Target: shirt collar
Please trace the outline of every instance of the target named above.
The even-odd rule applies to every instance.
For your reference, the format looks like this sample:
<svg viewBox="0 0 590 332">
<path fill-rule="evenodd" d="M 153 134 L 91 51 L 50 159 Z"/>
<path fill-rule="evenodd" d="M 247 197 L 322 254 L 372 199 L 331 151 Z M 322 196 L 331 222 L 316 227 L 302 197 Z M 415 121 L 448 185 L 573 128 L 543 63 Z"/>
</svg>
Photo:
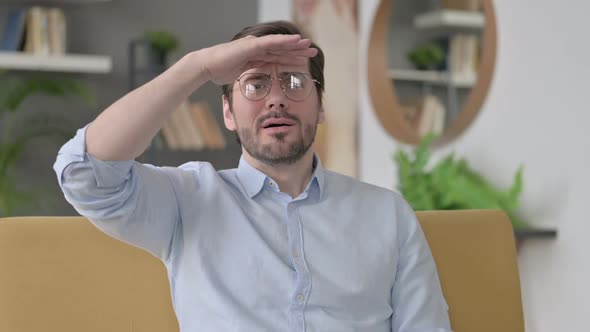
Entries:
<svg viewBox="0 0 590 332">
<path fill-rule="evenodd" d="M 270 180 L 268 176 L 249 164 L 242 155 L 240 158 L 237 174 L 240 181 L 244 187 L 249 197 L 252 198 L 261 192 L 267 179 Z M 322 166 L 321 161 L 315 153 L 313 159 L 313 171 L 310 183 L 307 187 L 306 190 L 313 186 L 314 183 L 317 183 L 319 191 L 319 197 L 322 197 L 324 185 L 324 170 Z"/>
</svg>

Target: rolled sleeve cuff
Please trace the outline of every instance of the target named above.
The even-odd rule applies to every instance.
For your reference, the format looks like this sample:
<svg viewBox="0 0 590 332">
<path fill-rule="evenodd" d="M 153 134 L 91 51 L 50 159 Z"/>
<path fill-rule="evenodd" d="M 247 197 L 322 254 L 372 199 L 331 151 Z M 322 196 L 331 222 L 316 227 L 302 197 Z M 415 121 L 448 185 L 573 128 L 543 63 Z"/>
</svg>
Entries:
<svg viewBox="0 0 590 332">
<path fill-rule="evenodd" d="M 114 187 L 120 185 L 129 178 L 130 170 L 135 162 L 134 160 L 118 161 L 103 161 L 96 158 L 86 152 L 86 131 L 89 125 L 77 130 L 76 135 L 65 144 L 60 149 L 55 163 L 53 167 L 58 179 L 59 185 L 63 186 L 64 174 L 67 167 L 74 163 L 88 163 L 90 167 L 93 171 L 96 182 L 98 188 Z"/>
</svg>

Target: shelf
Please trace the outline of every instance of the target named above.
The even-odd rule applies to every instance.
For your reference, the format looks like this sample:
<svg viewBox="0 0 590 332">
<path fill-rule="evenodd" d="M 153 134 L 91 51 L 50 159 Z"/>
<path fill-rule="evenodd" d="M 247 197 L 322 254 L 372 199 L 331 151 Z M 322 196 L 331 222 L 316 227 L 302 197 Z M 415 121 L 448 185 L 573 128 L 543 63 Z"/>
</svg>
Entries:
<svg viewBox="0 0 590 332">
<path fill-rule="evenodd" d="M 475 75 L 469 76 L 451 75 L 446 72 L 419 70 L 410 70 L 397 69 L 393 70 L 389 70 L 388 74 L 391 79 L 402 81 L 414 81 L 434 84 L 437 85 L 448 85 L 450 84 L 456 87 L 463 88 L 467 88 L 473 86 L 475 83 L 476 79 Z"/>
<path fill-rule="evenodd" d="M 74 6 L 81 5 L 96 4 L 112 2 L 112 0 L 0 0 L 0 6 L 8 6 L 6 5 L 15 6 L 24 6 L 22 5 L 30 6 L 34 5 L 45 6 Z"/>
<path fill-rule="evenodd" d="M 515 229 L 514 233 L 517 240 L 521 240 L 531 238 L 557 238 L 557 230 L 553 229 L 532 228 L 530 229 Z"/>
<path fill-rule="evenodd" d="M 111 71 L 112 67 L 112 61 L 110 56 L 73 54 L 49 56 L 43 56 L 18 52 L 0 52 L 0 68 L 10 70 L 48 71 L 55 72 L 82 73 L 107 73 Z"/>
<path fill-rule="evenodd" d="M 436 10 L 438 11 L 429 12 L 418 15 L 414 18 L 414 27 L 422 29 L 448 27 L 467 28 L 475 28 L 480 29 L 484 27 L 485 23 L 484 15 L 480 12 L 474 12 L 455 10 Z"/>
</svg>

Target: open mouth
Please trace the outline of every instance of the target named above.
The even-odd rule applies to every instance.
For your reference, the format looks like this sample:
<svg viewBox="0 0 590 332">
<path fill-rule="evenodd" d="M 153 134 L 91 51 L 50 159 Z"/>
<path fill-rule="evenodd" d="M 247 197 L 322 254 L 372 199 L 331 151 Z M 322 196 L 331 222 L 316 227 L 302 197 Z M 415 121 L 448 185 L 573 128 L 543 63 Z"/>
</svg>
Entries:
<svg viewBox="0 0 590 332">
<path fill-rule="evenodd" d="M 288 127 L 293 126 L 290 124 L 269 124 L 271 125 L 263 126 L 264 129 L 271 128 Z"/>
<path fill-rule="evenodd" d="M 272 118 L 264 121 L 261 126 L 262 129 L 277 130 L 286 129 L 295 125 L 295 122 L 292 120 L 284 118 Z"/>
</svg>

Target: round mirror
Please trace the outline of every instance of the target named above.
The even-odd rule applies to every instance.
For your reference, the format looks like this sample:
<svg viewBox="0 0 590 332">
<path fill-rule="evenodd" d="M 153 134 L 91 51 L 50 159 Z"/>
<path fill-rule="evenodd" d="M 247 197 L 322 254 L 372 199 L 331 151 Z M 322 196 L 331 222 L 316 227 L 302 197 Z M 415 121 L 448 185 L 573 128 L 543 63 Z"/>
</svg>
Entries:
<svg viewBox="0 0 590 332">
<path fill-rule="evenodd" d="M 491 0 L 381 0 L 375 16 L 370 36 L 367 62 L 368 86 L 374 109 L 381 124 L 392 137 L 403 143 L 415 145 L 429 132 L 437 136 L 436 144 L 449 142 L 463 132 L 477 115 L 486 97 L 493 75 L 496 53 L 496 29 L 494 9 Z"/>
</svg>

